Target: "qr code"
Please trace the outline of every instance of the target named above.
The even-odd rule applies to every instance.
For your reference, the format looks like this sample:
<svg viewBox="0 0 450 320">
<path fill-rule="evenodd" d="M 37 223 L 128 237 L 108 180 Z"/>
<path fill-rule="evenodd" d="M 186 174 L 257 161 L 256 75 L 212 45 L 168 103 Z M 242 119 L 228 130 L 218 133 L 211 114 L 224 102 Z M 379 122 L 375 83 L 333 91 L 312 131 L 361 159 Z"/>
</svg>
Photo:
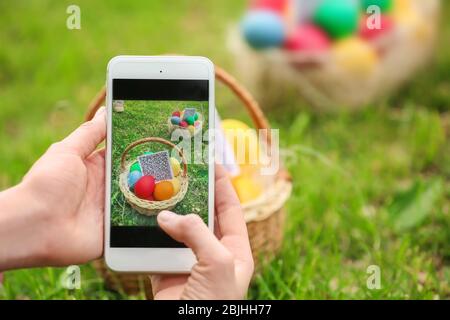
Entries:
<svg viewBox="0 0 450 320">
<path fill-rule="evenodd" d="M 193 116 L 195 115 L 196 111 L 196 109 L 194 108 L 187 108 L 184 110 L 184 114 L 183 118 L 185 121 L 188 117 Z"/>
<path fill-rule="evenodd" d="M 139 156 L 138 160 L 142 170 L 143 175 L 150 175 L 154 177 L 156 181 L 166 180 L 170 180 L 173 178 L 173 174 L 170 163 L 169 156 L 169 151 L 162 151 L 156 153 L 145 155 Z"/>
</svg>

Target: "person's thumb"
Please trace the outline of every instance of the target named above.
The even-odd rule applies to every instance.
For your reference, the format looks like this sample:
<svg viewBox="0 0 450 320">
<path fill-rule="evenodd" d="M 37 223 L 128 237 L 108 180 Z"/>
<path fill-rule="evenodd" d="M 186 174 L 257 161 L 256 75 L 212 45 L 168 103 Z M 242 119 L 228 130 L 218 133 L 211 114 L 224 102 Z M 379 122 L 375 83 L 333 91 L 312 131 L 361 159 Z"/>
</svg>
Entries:
<svg viewBox="0 0 450 320">
<path fill-rule="evenodd" d="M 174 239 L 185 244 L 187 247 L 191 248 L 199 261 L 221 261 L 225 259 L 228 260 L 229 253 L 210 230 L 199 216 L 195 214 L 184 215 L 178 215 L 169 211 L 163 211 L 157 215 L 158 225 L 170 236 Z"/>
<path fill-rule="evenodd" d="M 92 120 L 85 122 L 67 137 L 62 141 L 58 144 L 65 150 L 69 150 L 77 153 L 80 157 L 85 158 L 89 156 L 105 138 L 106 134 L 106 116 L 105 107 L 101 107 L 97 112 Z"/>
</svg>

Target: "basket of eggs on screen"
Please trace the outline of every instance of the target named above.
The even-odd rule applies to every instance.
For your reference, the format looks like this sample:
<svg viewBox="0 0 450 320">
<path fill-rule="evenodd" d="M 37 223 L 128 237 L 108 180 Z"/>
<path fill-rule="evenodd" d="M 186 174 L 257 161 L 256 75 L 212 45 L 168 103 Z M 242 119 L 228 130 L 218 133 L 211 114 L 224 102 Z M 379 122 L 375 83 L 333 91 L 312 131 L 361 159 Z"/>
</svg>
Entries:
<svg viewBox="0 0 450 320">
<path fill-rule="evenodd" d="M 179 132 L 185 132 L 189 133 L 189 136 L 192 137 L 202 131 L 203 123 L 203 117 L 201 113 L 197 111 L 195 107 L 189 107 L 182 110 L 178 110 L 174 111 L 168 119 L 168 126 L 169 134 L 176 130 L 182 130 Z"/>
<path fill-rule="evenodd" d="M 121 191 L 129 205 L 138 212 L 145 215 L 153 215 L 157 214 L 162 210 L 170 210 L 179 202 L 183 199 L 187 191 L 189 182 L 187 172 L 187 165 L 186 160 L 181 149 L 172 143 L 164 139 L 156 137 L 148 137 L 134 142 L 127 146 L 122 154 L 120 167 L 119 186 Z M 134 159 L 128 159 L 128 154 L 136 147 L 147 143 L 161 144 L 169 147 L 175 149 L 181 161 L 174 157 L 170 157 L 168 150 L 157 152 L 145 152 Z"/>
</svg>

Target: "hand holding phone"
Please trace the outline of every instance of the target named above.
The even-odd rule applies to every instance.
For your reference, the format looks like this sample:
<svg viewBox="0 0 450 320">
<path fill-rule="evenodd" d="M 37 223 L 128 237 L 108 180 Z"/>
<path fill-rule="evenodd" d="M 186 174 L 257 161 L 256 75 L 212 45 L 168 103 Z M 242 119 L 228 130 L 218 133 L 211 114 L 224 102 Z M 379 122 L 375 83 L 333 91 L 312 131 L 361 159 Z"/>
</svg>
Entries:
<svg viewBox="0 0 450 320">
<path fill-rule="evenodd" d="M 214 169 L 213 134 L 215 122 L 214 87 L 214 66 L 210 60 L 202 57 L 172 56 L 119 56 L 112 59 L 108 65 L 107 78 L 107 101 L 108 119 L 106 149 L 105 234 L 105 262 L 112 270 L 122 272 L 188 273 L 196 262 L 195 256 L 185 243 L 176 240 L 158 226 L 156 217 L 161 211 L 170 210 L 182 215 L 197 214 L 212 231 L 214 227 Z"/>
<path fill-rule="evenodd" d="M 215 182 L 215 200 L 216 206 L 215 211 L 215 236 L 197 215 L 182 216 L 169 212 L 162 212 L 158 217 L 158 223 L 167 233 L 177 240 L 183 242 L 192 249 L 198 261 L 194 266 L 190 275 L 155 275 L 151 277 L 155 299 L 244 299 L 253 273 L 254 265 L 248 238 L 247 230 L 243 215 L 242 209 L 225 170 L 217 164 Z"/>
<path fill-rule="evenodd" d="M 52 144 L 44 154 L 37 160 L 19 185 L 0 193 L 0 205 L 2 212 L 0 223 L 0 258 L 0 271 L 18 268 L 48 266 L 60 266 L 85 263 L 101 257 L 103 240 L 104 194 L 104 173 L 105 161 L 104 150 L 95 150 L 104 139 L 106 134 L 106 117 L 105 108 L 101 107 L 91 121 L 86 122 L 61 141 Z"/>
</svg>

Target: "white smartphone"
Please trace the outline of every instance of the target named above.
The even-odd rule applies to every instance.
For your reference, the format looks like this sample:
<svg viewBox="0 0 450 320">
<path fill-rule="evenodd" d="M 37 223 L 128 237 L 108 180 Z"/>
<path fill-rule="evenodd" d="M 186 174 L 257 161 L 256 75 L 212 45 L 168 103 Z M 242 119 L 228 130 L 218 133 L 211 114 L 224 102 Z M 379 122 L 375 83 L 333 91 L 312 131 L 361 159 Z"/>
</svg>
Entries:
<svg viewBox="0 0 450 320">
<path fill-rule="evenodd" d="M 175 241 L 158 226 L 156 215 L 163 210 L 170 210 L 178 214 L 198 214 L 213 232 L 214 214 L 214 173 L 213 134 L 215 120 L 214 87 L 214 66 L 208 58 L 180 56 L 118 56 L 109 61 L 107 72 L 107 131 L 106 152 L 105 243 L 104 253 L 107 266 L 114 271 L 123 272 L 188 273 L 196 262 L 193 252 L 182 243 Z"/>
</svg>

